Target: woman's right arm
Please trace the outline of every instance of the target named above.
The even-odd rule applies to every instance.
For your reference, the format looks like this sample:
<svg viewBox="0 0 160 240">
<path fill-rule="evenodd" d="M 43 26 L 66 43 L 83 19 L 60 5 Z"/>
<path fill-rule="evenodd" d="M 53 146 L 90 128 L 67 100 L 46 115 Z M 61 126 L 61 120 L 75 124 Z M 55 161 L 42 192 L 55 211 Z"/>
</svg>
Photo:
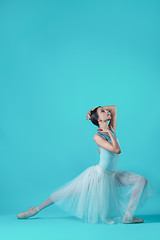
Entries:
<svg viewBox="0 0 160 240">
<path fill-rule="evenodd" d="M 121 150 L 119 145 L 114 135 L 110 129 L 106 132 L 110 135 L 108 136 L 110 136 L 113 147 L 113 148 L 117 149 L 118 153 L 121 153 Z"/>
<path fill-rule="evenodd" d="M 118 154 L 122 153 L 121 152 L 119 145 L 114 136 L 112 132 L 111 134 L 109 133 L 110 129 L 108 132 L 111 138 L 112 144 L 104 138 L 100 136 L 97 134 L 95 134 L 93 138 L 96 143 L 97 144 L 103 148 L 111 152 Z"/>
<path fill-rule="evenodd" d="M 86 121 L 88 117 L 90 121 L 91 119 L 91 111 L 92 111 L 96 108 L 93 108 L 87 112 L 86 119 Z"/>
</svg>

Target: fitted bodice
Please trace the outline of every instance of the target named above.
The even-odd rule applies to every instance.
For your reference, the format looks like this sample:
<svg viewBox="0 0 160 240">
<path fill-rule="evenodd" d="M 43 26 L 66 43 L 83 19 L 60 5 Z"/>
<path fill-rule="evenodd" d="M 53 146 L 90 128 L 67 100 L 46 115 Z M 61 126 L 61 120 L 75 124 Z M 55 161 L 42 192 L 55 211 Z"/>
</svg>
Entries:
<svg viewBox="0 0 160 240">
<path fill-rule="evenodd" d="M 96 144 L 99 149 L 100 147 L 100 160 L 98 165 L 99 165 L 106 170 L 111 171 L 111 172 L 115 171 L 119 158 L 119 154 L 114 153 L 103 148 L 97 144 Z M 102 136 L 111 143 L 112 143 L 110 136 L 100 132 L 101 133 L 96 133 L 101 136 Z M 110 127 L 110 131 L 111 130 L 119 145 L 120 146 L 119 140 L 118 139 L 116 135 L 112 129 Z"/>
</svg>

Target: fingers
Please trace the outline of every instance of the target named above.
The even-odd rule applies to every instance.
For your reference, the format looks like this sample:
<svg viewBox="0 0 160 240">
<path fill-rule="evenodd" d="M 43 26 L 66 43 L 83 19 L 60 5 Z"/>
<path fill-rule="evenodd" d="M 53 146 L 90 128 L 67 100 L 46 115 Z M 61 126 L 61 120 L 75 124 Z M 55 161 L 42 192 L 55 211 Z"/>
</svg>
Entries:
<svg viewBox="0 0 160 240">
<path fill-rule="evenodd" d="M 98 128 L 100 129 L 97 129 L 98 133 L 103 131 L 101 130 L 103 129 Z"/>
<path fill-rule="evenodd" d="M 89 119 L 89 115 L 87 113 L 86 117 L 86 121 L 88 117 Z"/>
<path fill-rule="evenodd" d="M 89 111 L 86 116 L 86 121 L 88 117 L 90 121 L 91 117 L 91 115 L 90 117 L 91 111 Z"/>
<path fill-rule="evenodd" d="M 86 121 L 88 116 L 89 120 L 91 120 L 91 112 L 96 108 L 93 108 L 89 111 L 88 112 L 86 116 Z"/>
</svg>

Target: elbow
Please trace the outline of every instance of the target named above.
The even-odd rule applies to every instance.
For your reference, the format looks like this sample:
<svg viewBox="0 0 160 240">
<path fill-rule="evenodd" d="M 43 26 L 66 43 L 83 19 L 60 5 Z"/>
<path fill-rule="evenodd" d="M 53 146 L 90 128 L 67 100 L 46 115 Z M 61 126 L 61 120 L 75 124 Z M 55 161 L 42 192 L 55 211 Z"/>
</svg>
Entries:
<svg viewBox="0 0 160 240">
<path fill-rule="evenodd" d="M 115 150 L 116 155 L 117 154 L 120 154 L 121 153 L 121 149 L 119 148 Z"/>
</svg>

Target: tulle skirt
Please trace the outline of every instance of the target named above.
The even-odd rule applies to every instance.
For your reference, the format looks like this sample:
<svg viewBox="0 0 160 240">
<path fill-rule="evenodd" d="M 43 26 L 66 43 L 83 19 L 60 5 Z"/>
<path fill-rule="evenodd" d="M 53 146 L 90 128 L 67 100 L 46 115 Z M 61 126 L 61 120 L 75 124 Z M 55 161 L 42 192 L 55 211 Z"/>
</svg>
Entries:
<svg viewBox="0 0 160 240">
<path fill-rule="evenodd" d="M 113 172 L 108 171 L 98 165 L 93 166 L 89 167 L 79 175 L 70 181 L 66 183 L 54 191 L 50 196 L 53 202 L 62 209 L 72 215 L 77 217 L 86 223 L 107 223 L 105 224 L 121 223 L 127 210 L 128 219 L 132 219 L 134 213 L 138 205 L 139 206 L 143 206 L 148 198 L 150 196 L 156 194 L 150 182 L 144 177 L 135 173 L 130 172 L 126 171 L 116 170 Z"/>
</svg>

